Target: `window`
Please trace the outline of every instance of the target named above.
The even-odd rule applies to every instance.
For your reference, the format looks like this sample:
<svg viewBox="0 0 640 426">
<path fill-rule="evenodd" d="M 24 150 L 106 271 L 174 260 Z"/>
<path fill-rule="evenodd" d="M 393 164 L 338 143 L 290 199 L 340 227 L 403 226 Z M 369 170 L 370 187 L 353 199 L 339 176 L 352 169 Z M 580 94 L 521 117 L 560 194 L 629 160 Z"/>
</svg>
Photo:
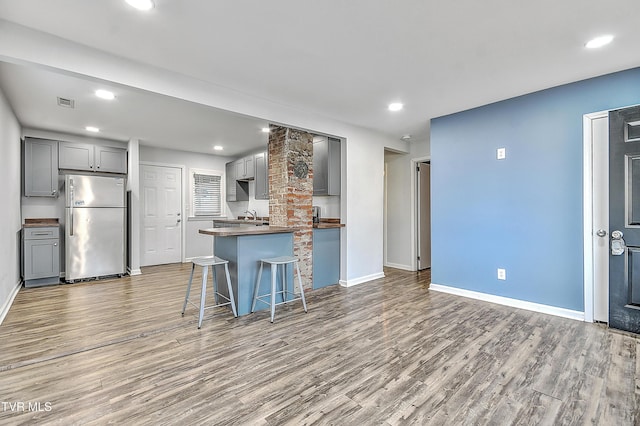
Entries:
<svg viewBox="0 0 640 426">
<path fill-rule="evenodd" d="M 213 171 L 191 169 L 192 185 L 192 216 L 223 216 L 223 211 L 222 176 L 222 172 Z"/>
</svg>

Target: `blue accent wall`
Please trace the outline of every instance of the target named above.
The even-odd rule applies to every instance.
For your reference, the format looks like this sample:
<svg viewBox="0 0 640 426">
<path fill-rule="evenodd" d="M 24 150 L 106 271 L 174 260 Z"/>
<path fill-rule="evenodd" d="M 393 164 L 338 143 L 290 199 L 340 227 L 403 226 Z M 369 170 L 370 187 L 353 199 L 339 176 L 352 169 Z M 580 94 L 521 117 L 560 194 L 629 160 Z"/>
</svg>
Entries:
<svg viewBox="0 0 640 426">
<path fill-rule="evenodd" d="M 545 90 L 432 120 L 431 125 L 432 203 L 432 283 L 579 311 L 584 311 L 583 280 L 583 114 L 640 104 L 640 67 Z M 506 148 L 506 160 L 496 160 L 496 150 L 499 146 Z M 506 268 L 507 281 L 497 280 L 497 268 Z"/>
</svg>

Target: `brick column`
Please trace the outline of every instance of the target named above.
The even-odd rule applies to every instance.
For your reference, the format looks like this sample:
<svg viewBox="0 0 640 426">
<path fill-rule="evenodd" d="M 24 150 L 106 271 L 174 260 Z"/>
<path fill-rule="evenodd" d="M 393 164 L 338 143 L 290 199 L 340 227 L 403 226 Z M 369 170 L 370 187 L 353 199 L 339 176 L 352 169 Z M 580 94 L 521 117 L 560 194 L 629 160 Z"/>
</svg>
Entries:
<svg viewBox="0 0 640 426">
<path fill-rule="evenodd" d="M 312 220 L 313 174 L 313 136 L 309 133 L 299 130 L 272 125 L 268 143 L 269 181 L 269 221 L 271 226 L 287 226 L 301 228 L 294 235 L 294 255 L 298 258 L 304 289 L 312 288 L 312 249 L 313 225 Z"/>
</svg>

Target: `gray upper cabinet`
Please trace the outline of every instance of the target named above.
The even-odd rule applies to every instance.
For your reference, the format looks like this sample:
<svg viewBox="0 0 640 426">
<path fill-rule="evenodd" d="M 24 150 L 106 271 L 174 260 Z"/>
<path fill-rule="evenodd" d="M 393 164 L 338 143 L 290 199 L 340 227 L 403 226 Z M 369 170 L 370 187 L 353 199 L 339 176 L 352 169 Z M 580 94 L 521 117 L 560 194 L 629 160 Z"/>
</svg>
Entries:
<svg viewBox="0 0 640 426">
<path fill-rule="evenodd" d="M 341 165 L 341 160 L 340 139 L 323 136 L 315 136 L 313 142 L 313 195 L 340 195 Z"/>
<path fill-rule="evenodd" d="M 248 182 L 244 181 L 244 182 L 236 180 L 237 162 L 231 162 L 226 164 L 225 169 L 226 191 L 226 201 L 247 201 L 249 198 Z"/>
<path fill-rule="evenodd" d="M 254 155 L 245 157 L 235 161 L 235 180 L 250 180 L 254 179 L 255 175 L 254 160 Z"/>
<path fill-rule="evenodd" d="M 34 138 L 25 138 L 23 158 L 24 158 L 24 195 L 27 197 L 39 196 L 40 197 L 58 197 L 58 141 Z"/>
<path fill-rule="evenodd" d="M 80 170 L 93 171 L 93 163 L 94 146 L 90 144 L 63 142 L 59 142 L 59 169 L 65 169 Z"/>
<path fill-rule="evenodd" d="M 262 200 L 268 200 L 269 198 L 268 166 L 268 159 L 267 152 L 265 152 L 256 154 L 254 158 L 255 166 L 255 199 Z"/>
<path fill-rule="evenodd" d="M 94 154 L 96 171 L 119 173 L 127 173 L 127 153 L 126 149 L 121 148 L 96 145 Z"/>
<path fill-rule="evenodd" d="M 235 168 L 235 164 L 232 162 L 226 164 L 225 169 L 226 191 L 226 201 L 236 201 Z"/>
<path fill-rule="evenodd" d="M 126 149 L 99 145 L 81 143 L 63 142 L 59 142 L 59 169 L 94 171 L 117 173 L 127 173 L 127 154 Z"/>
</svg>

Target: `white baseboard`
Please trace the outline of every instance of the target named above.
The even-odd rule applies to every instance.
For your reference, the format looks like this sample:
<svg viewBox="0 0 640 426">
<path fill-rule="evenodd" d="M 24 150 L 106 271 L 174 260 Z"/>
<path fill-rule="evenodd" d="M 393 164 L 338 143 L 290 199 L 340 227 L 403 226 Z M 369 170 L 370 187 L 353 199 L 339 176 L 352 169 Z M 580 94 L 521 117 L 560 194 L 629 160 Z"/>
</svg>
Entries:
<svg viewBox="0 0 640 426">
<path fill-rule="evenodd" d="M 22 285 L 22 281 L 18 281 L 17 283 L 10 293 L 8 298 L 5 302 L 0 309 L 0 323 L 1 325 L 5 318 L 8 313 L 10 308 Z"/>
<path fill-rule="evenodd" d="M 584 312 L 577 311 L 546 305 L 499 296 L 462 289 L 431 283 L 429 289 L 436 291 L 470 298 L 498 304 L 527 310 L 577 320 L 584 321 Z"/>
<path fill-rule="evenodd" d="M 385 263 L 384 266 L 387 267 L 403 270 L 413 272 L 415 272 L 415 268 L 414 270 L 410 265 L 406 265 L 393 263 Z"/>
<path fill-rule="evenodd" d="M 384 278 L 385 276 L 383 272 L 378 273 L 349 280 L 340 280 L 339 283 L 342 287 L 349 287 L 364 283 L 370 281 L 381 278 Z"/>
<path fill-rule="evenodd" d="M 133 269 L 127 268 L 127 271 L 130 276 L 140 275 L 142 274 L 141 269 Z"/>
</svg>

